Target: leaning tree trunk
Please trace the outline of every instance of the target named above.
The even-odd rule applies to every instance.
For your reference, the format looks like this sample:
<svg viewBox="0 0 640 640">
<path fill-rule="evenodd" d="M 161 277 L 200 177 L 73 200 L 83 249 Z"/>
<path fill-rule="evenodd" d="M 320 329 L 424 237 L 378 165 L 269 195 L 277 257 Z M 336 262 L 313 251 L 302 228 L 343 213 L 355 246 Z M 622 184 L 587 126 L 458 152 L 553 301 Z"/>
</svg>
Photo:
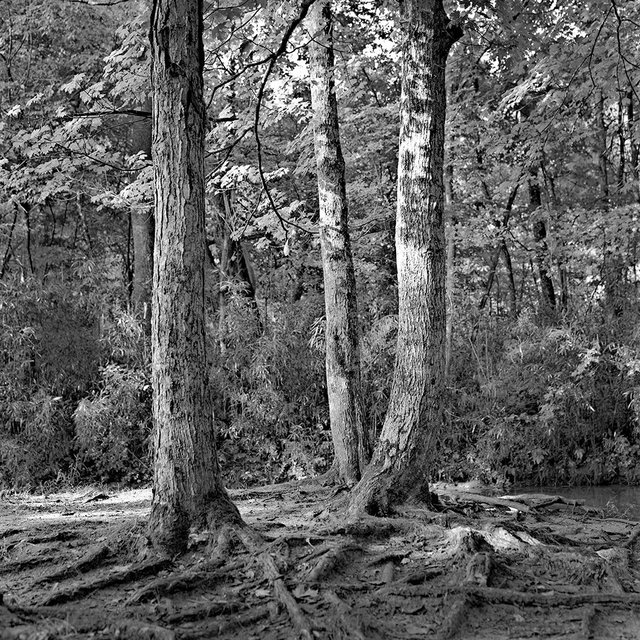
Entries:
<svg viewBox="0 0 640 640">
<path fill-rule="evenodd" d="M 205 229 L 204 148 L 205 109 L 203 99 L 202 0 L 154 0 L 151 20 L 152 78 L 153 84 L 156 220 L 152 333 L 152 376 L 154 396 L 155 440 L 154 488 L 148 534 L 155 547 L 170 554 L 185 550 L 190 526 L 211 527 L 223 521 L 240 522 L 240 516 L 223 487 L 216 453 L 205 341 L 204 302 Z"/>
<path fill-rule="evenodd" d="M 405 38 L 403 55 L 396 239 L 399 304 L 397 352 L 389 406 L 383 429 L 372 458 L 360 482 L 352 492 L 349 508 L 351 513 L 385 513 L 396 503 L 414 497 L 428 499 L 428 477 L 431 453 L 443 418 L 445 339 L 445 266 L 446 257 L 443 216 L 444 202 L 443 178 L 445 117 L 446 113 L 445 69 L 449 48 L 462 34 L 460 29 L 451 25 L 440 0 L 406 0 L 404 7 Z"/>
<path fill-rule="evenodd" d="M 311 95 L 314 117 L 314 134 L 318 184 L 320 217 L 320 235 L 324 281 L 326 324 L 325 336 L 327 389 L 331 429 L 339 479 L 350 487 L 359 480 L 366 463 L 367 441 L 362 417 L 360 363 L 355 275 L 350 245 L 345 179 L 345 166 L 340 143 L 337 104 L 333 74 L 334 62 L 331 7 L 329 0 L 320 0 L 312 10 L 312 26 L 313 40 L 309 46 Z"/>
</svg>

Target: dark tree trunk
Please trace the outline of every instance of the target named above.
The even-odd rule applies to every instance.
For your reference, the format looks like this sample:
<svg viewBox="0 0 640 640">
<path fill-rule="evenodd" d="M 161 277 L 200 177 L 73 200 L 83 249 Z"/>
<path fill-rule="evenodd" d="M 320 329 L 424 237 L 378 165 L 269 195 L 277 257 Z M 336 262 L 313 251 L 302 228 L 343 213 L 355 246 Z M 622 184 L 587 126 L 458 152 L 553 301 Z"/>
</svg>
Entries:
<svg viewBox="0 0 640 640">
<path fill-rule="evenodd" d="M 171 554 L 185 550 L 190 527 L 213 527 L 222 522 L 240 522 L 240 516 L 223 487 L 216 453 L 207 357 L 205 345 L 204 292 L 205 239 L 204 138 L 205 109 L 203 99 L 202 0 L 154 0 L 151 21 L 152 75 L 154 95 L 154 150 L 156 209 L 152 334 L 152 375 L 154 395 L 155 441 L 154 487 L 148 534 L 155 547 Z"/>
<path fill-rule="evenodd" d="M 460 29 L 451 26 L 440 0 L 407 0 L 403 5 L 404 42 L 403 54 L 396 238 L 399 304 L 397 353 L 389 405 L 383 429 L 372 458 L 361 480 L 352 493 L 349 509 L 352 513 L 385 513 L 396 504 L 411 498 L 428 499 L 428 480 L 433 446 L 443 420 L 445 348 L 445 273 L 446 253 L 443 216 L 444 202 L 443 174 L 444 152 L 444 131 L 446 110 L 445 71 L 447 57 L 452 44 L 462 35 Z"/>
<path fill-rule="evenodd" d="M 320 236 L 324 277 L 326 376 L 331 429 L 339 479 L 350 487 L 359 480 L 367 460 L 368 445 L 363 420 L 355 275 L 350 245 L 345 178 L 345 166 L 340 142 L 337 103 L 333 76 L 334 62 L 331 7 L 329 0 L 318 0 L 311 13 L 313 39 L 309 47 L 311 96 L 314 118 L 314 136 L 319 198 Z"/>
<path fill-rule="evenodd" d="M 502 219 L 496 221 L 496 225 L 500 231 L 500 239 L 492 254 L 489 266 L 489 272 L 484 292 L 478 305 L 480 310 L 484 309 L 489 299 L 493 285 L 496 276 L 496 272 L 501 254 L 504 255 L 507 268 L 510 274 L 510 288 L 515 292 L 515 281 L 513 280 L 513 271 L 510 265 L 510 255 L 506 244 L 505 235 L 507 231 L 514 203 L 519 189 L 520 184 L 519 179 L 512 189 L 508 199 Z M 517 306 L 512 303 L 511 310 L 512 315 L 517 315 Z M 484 182 L 485 188 L 485 192 L 489 198 L 488 190 Z M 512 279 L 513 281 L 513 286 L 511 286 Z"/>
<path fill-rule="evenodd" d="M 131 234 L 133 242 L 133 272 L 131 302 L 135 313 L 141 319 L 146 333 L 150 333 L 151 327 L 151 309 L 154 237 L 155 231 L 153 208 L 149 206 L 140 205 L 131 209 Z M 152 144 L 152 122 L 150 118 L 139 117 L 133 124 L 131 137 L 133 153 L 142 152 L 151 160 Z M 143 105 L 143 110 L 151 110 L 151 101 Z"/>
<path fill-rule="evenodd" d="M 555 292 L 553 282 L 549 274 L 548 261 L 548 248 L 546 239 L 547 235 L 546 224 L 542 214 L 542 203 L 541 190 L 536 171 L 532 170 L 529 182 L 529 193 L 530 203 L 533 215 L 533 223 L 532 227 L 535 246 L 535 255 L 540 283 L 540 298 L 542 315 L 548 318 L 552 318 L 555 312 L 556 303 Z"/>
<path fill-rule="evenodd" d="M 446 278 L 445 293 L 447 309 L 446 314 L 445 345 L 445 380 L 449 378 L 452 355 L 455 305 L 454 301 L 456 280 L 455 276 L 456 250 L 456 234 L 457 218 L 453 211 L 454 194 L 453 189 L 453 163 L 448 163 L 445 169 L 444 188 L 445 205 L 449 210 L 449 219 L 448 232 L 446 236 Z"/>
</svg>

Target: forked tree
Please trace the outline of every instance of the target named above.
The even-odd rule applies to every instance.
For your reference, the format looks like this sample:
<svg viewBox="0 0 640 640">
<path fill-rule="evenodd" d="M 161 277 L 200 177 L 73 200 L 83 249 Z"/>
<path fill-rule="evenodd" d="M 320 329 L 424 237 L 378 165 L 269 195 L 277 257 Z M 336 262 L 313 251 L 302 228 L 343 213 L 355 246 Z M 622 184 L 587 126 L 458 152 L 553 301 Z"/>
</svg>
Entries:
<svg viewBox="0 0 640 640">
<path fill-rule="evenodd" d="M 317 0 L 310 14 L 312 40 L 309 46 L 309 62 L 314 139 L 318 186 L 321 249 L 324 279 L 326 376 L 330 421 L 338 478 L 348 486 L 354 485 L 359 479 L 367 461 L 368 444 L 362 416 L 360 361 L 355 275 L 350 244 L 345 177 L 345 164 L 341 148 L 334 75 L 333 24 L 330 0 Z"/>
<path fill-rule="evenodd" d="M 222 484 L 215 446 L 213 416 L 205 342 L 205 299 L 204 295 L 205 227 L 204 149 L 205 111 L 203 88 L 202 0 L 154 0 L 151 19 L 152 80 L 153 84 L 153 140 L 155 183 L 155 238 L 153 282 L 152 355 L 155 461 L 152 505 L 147 534 L 157 549 L 173 554 L 185 549 L 190 528 L 214 527 L 223 523 L 240 523 L 240 516 Z"/>
<path fill-rule="evenodd" d="M 442 422 L 444 396 L 445 344 L 445 289 L 446 253 L 443 216 L 444 202 L 443 166 L 446 105 L 445 70 L 449 49 L 462 34 L 461 28 L 451 23 L 440 0 L 405 0 L 403 7 L 404 36 L 400 110 L 401 118 L 397 192 L 396 241 L 399 304 L 397 350 L 389 405 L 383 428 L 371 461 L 358 485 L 353 490 L 348 508 L 352 512 L 385 513 L 396 503 L 415 497 L 428 499 L 428 477 L 433 446 Z"/>
</svg>

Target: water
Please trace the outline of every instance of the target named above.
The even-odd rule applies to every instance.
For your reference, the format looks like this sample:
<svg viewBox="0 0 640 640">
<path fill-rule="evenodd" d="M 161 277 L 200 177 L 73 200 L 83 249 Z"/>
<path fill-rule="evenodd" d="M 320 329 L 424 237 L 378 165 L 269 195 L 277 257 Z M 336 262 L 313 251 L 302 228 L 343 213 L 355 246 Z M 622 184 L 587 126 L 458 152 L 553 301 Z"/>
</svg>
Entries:
<svg viewBox="0 0 640 640">
<path fill-rule="evenodd" d="M 568 499 L 579 500 L 584 500 L 585 506 L 595 507 L 602 510 L 607 517 L 618 517 L 636 520 L 640 520 L 640 487 L 624 485 L 608 485 L 606 486 L 562 487 L 563 486 L 514 487 L 508 492 L 514 495 L 518 493 L 528 493 L 558 495 Z"/>
</svg>

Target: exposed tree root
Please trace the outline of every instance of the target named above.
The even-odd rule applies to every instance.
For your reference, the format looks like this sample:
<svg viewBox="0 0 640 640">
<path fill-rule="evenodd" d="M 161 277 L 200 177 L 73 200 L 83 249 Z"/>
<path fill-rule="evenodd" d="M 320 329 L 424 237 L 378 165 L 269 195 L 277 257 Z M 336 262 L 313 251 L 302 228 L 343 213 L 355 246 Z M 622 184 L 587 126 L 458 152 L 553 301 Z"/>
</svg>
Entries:
<svg viewBox="0 0 640 640">
<path fill-rule="evenodd" d="M 468 596 L 463 593 L 455 598 L 452 604 L 448 606 L 449 611 L 445 619 L 436 636 L 437 640 L 448 640 L 456 635 L 464 623 L 468 615 L 468 610 L 470 603 Z"/>
<path fill-rule="evenodd" d="M 110 637 L 117 638 L 123 638 L 139 640 L 176 640 L 176 634 L 173 630 L 154 624 L 145 621 L 131 620 L 122 620 L 117 623 L 109 625 L 105 629 L 101 629 L 102 633 L 106 632 L 110 634 Z"/>
<path fill-rule="evenodd" d="M 323 591 L 323 598 L 331 605 L 338 627 L 337 632 L 330 637 L 360 640 L 370 640 L 371 636 L 367 634 L 365 629 L 359 616 L 355 614 L 350 606 L 346 603 L 332 590 Z"/>
<path fill-rule="evenodd" d="M 306 640 L 313 640 L 313 635 L 311 625 L 295 599 L 290 592 L 281 576 L 280 571 L 271 555 L 263 549 L 264 543 L 254 531 L 245 527 L 237 527 L 236 532 L 247 549 L 259 558 L 265 576 L 272 585 L 277 598 L 285 607 L 299 634 Z"/>
<path fill-rule="evenodd" d="M 48 606 L 79 599 L 93 591 L 133 581 L 145 576 L 156 573 L 171 566 L 172 562 L 168 557 L 155 557 L 148 560 L 130 565 L 123 568 L 115 569 L 103 576 L 81 582 L 64 589 L 52 593 L 41 601 L 41 606 Z"/>
<path fill-rule="evenodd" d="M 640 524 L 636 524 L 636 525 L 629 537 L 624 544 L 623 547 L 627 549 L 632 549 L 635 544 L 640 536 Z"/>
<path fill-rule="evenodd" d="M 236 562 L 225 565 L 219 558 L 199 566 L 197 569 L 170 576 L 158 578 L 137 590 L 127 601 L 127 605 L 135 604 L 181 591 L 186 591 L 195 585 L 202 586 L 210 586 L 219 583 L 245 564 L 244 562 Z"/>
<path fill-rule="evenodd" d="M 8 542 L 6 546 L 6 550 L 10 550 L 21 544 L 32 544 L 30 545 L 42 544 L 52 542 L 65 542 L 79 538 L 79 534 L 77 531 L 67 530 L 63 530 L 52 534 L 47 534 L 31 536 L 23 539 Z"/>
<path fill-rule="evenodd" d="M 360 546 L 356 545 L 352 542 L 347 542 L 330 548 L 318 561 L 308 574 L 307 581 L 312 583 L 321 581 L 333 572 L 337 566 L 345 561 L 346 557 L 349 552 L 362 550 Z"/>
<path fill-rule="evenodd" d="M 592 636 L 592 628 L 593 624 L 596 614 L 596 610 L 595 606 L 591 605 L 586 608 L 582 617 L 580 630 L 579 635 L 579 640 L 589 640 Z"/>
<path fill-rule="evenodd" d="M 395 577 L 395 564 L 392 560 L 384 564 L 384 566 L 381 575 L 382 582 L 385 584 L 389 584 L 393 582 Z"/>
<path fill-rule="evenodd" d="M 0 640 L 35 640 L 41 638 L 49 638 L 64 637 L 70 635 L 74 631 L 66 621 L 58 620 L 41 620 L 33 624 L 19 625 L 8 628 L 0 628 Z"/>
<path fill-rule="evenodd" d="M 474 587 L 464 587 L 468 594 L 485 602 L 531 606 L 578 606 L 588 604 L 594 605 L 605 604 L 623 606 L 640 604 L 640 593 L 613 593 L 609 592 L 583 593 L 532 593 L 486 587 L 472 586 Z"/>
<path fill-rule="evenodd" d="M 272 609 L 267 605 L 251 607 L 251 610 L 243 614 L 236 614 L 231 618 L 204 623 L 198 623 L 198 626 L 193 628 L 187 625 L 185 625 L 176 629 L 176 637 L 180 640 L 209 640 L 235 629 L 248 627 L 271 615 Z"/>
<path fill-rule="evenodd" d="M 247 603 L 242 603 L 238 601 L 228 601 L 209 601 L 186 607 L 177 612 L 166 617 L 167 622 L 176 625 L 191 621 L 196 621 L 221 615 L 236 613 L 247 607 Z"/>
<path fill-rule="evenodd" d="M 44 575 L 33 582 L 34 586 L 41 584 L 59 581 L 88 571 L 94 568 L 105 558 L 110 554 L 110 548 L 106 545 L 100 544 L 92 547 L 79 559 L 75 562 L 59 570 Z"/>
<path fill-rule="evenodd" d="M 417 585 L 422 584 L 438 577 L 444 573 L 445 569 L 444 567 L 427 567 L 427 568 L 412 572 L 404 577 L 401 582 L 410 585 Z"/>
<path fill-rule="evenodd" d="M 33 567 L 45 565 L 45 564 L 55 562 L 57 559 L 53 553 L 45 556 L 41 549 L 39 553 L 31 557 L 11 562 L 7 562 L 0 567 L 0 575 L 9 574 Z"/>
<path fill-rule="evenodd" d="M 463 624 L 468 615 L 468 610 L 472 602 L 467 591 L 462 591 L 454 600 L 451 606 L 443 624 L 439 631 L 437 636 L 438 640 L 447 640 L 455 636 Z M 494 561 L 491 553 L 485 551 L 475 553 L 466 565 L 465 577 L 462 586 L 469 586 L 478 585 L 485 588 L 490 580 L 492 571 L 494 566 Z"/>
</svg>

